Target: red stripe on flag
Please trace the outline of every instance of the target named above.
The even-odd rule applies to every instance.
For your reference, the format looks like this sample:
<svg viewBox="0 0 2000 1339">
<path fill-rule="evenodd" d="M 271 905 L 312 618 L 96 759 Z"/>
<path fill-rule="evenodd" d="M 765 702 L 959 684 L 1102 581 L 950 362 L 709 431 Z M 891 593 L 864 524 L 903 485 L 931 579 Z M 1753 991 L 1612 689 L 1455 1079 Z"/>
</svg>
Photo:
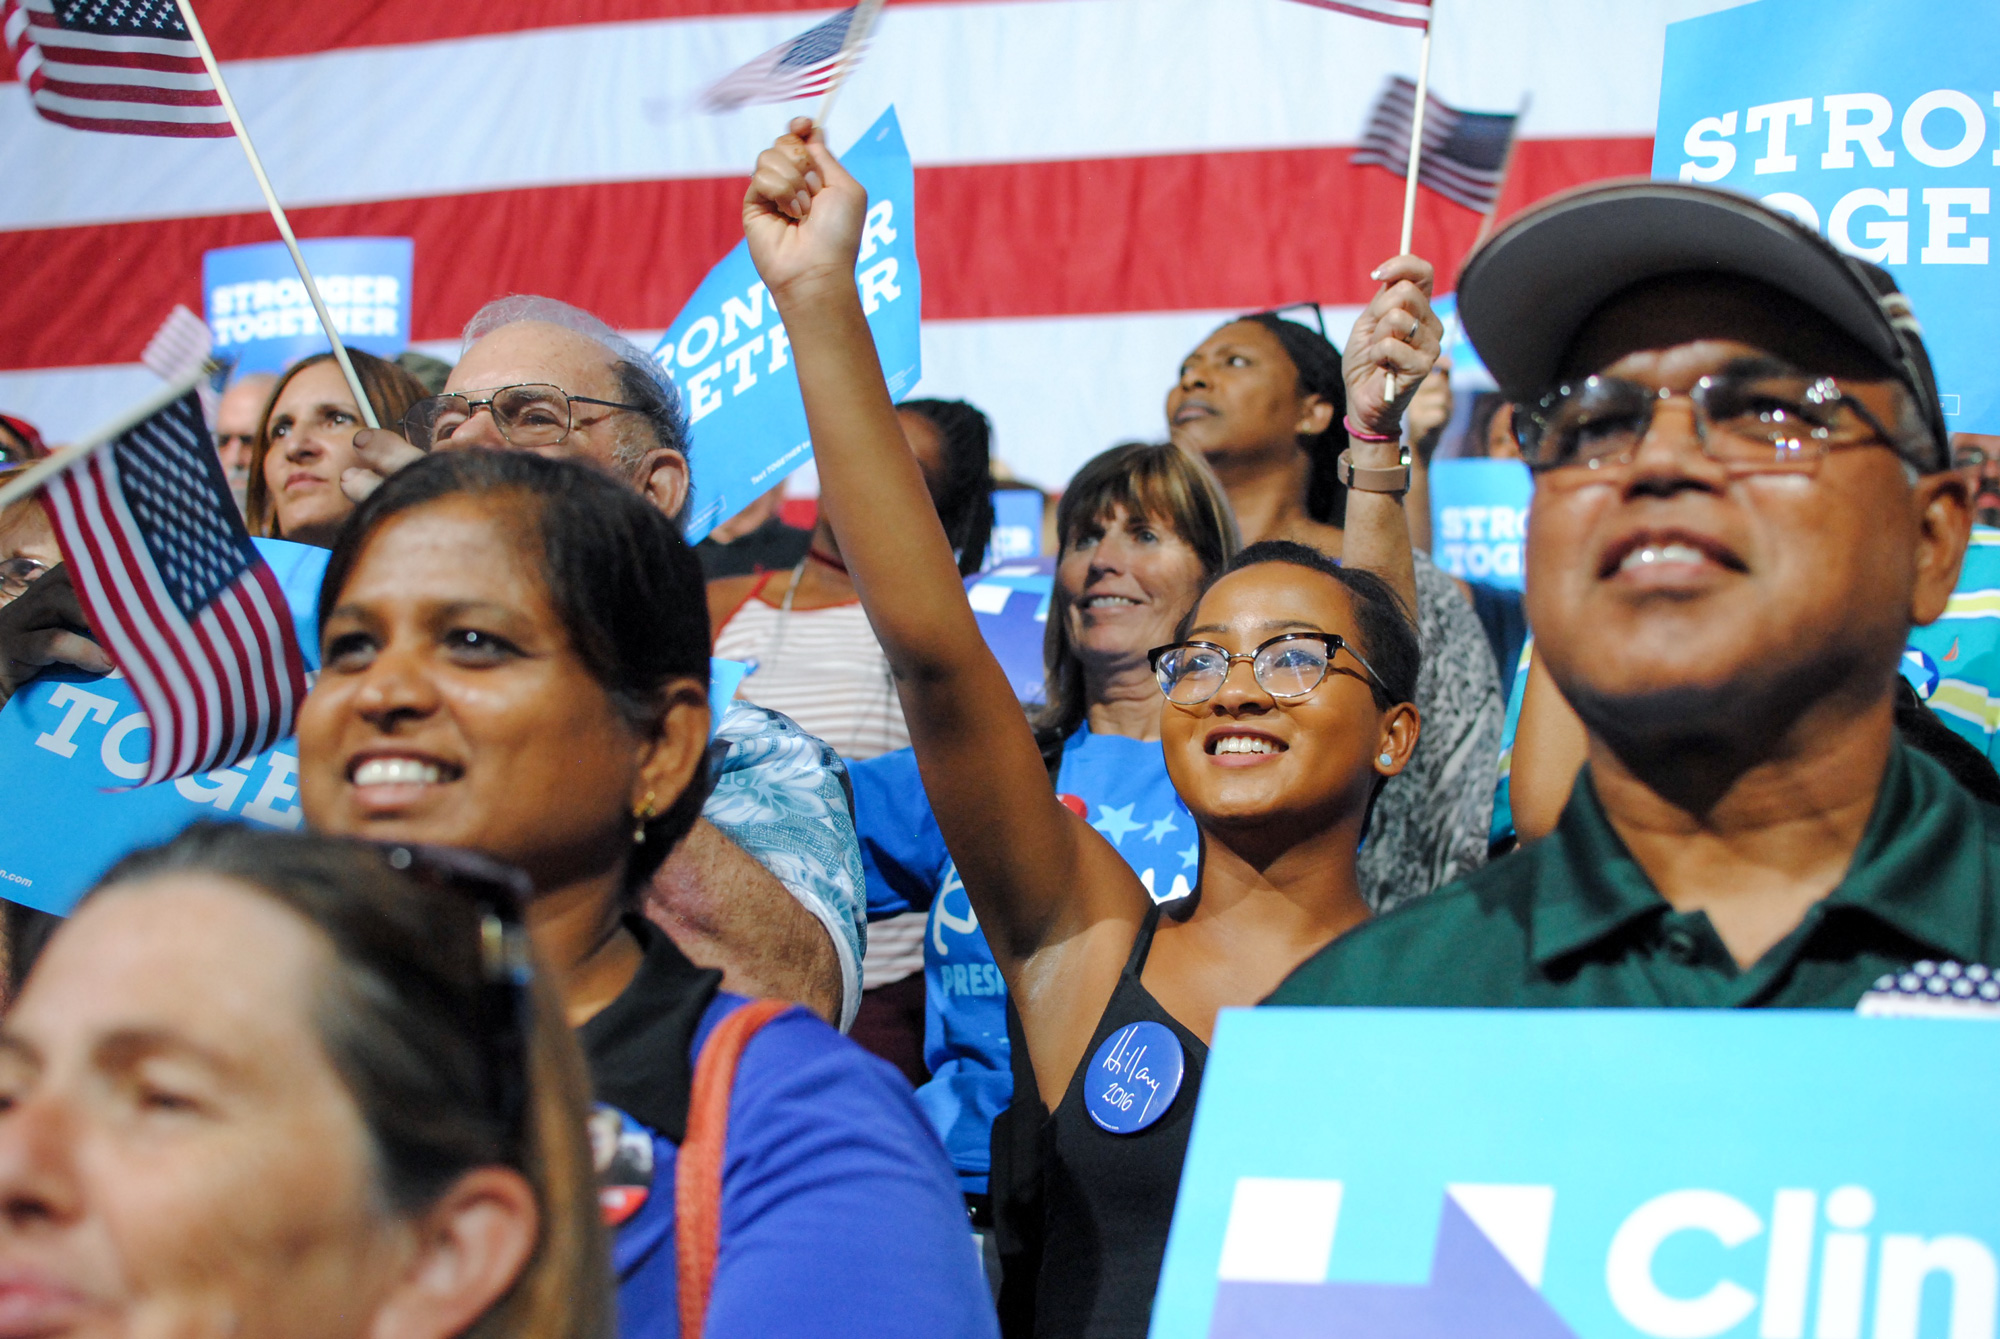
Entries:
<svg viewBox="0 0 2000 1339">
<path fill-rule="evenodd" d="M 129 84 L 77 83 L 41 75 L 34 81 L 33 88 L 80 100 L 170 106 L 202 106 L 220 108 L 220 99 L 213 89 L 168 89 Z"/>
<path fill-rule="evenodd" d="M 138 135 L 193 138 L 224 138 L 233 136 L 234 131 L 227 121 L 186 123 L 118 118 L 82 117 L 37 106 L 37 113 L 49 121 L 82 130 Z M 136 360 L 135 352 L 131 357 L 119 361 Z"/>
<path fill-rule="evenodd" d="M 223 668 L 222 685 L 223 711 L 219 730 L 203 742 L 201 771 L 212 770 L 216 759 L 237 754 L 248 727 L 257 717 L 253 707 L 256 692 L 253 684 L 245 679 L 246 668 L 253 665 L 259 648 L 242 637 L 228 607 L 233 594 L 225 589 L 195 620 L 195 628 L 208 648 L 212 663 Z"/>
<path fill-rule="evenodd" d="M 450 40 L 543 28 L 800 12 L 826 14 L 846 7 L 838 0 L 482 0 L 478 3 L 390 3 L 386 0 L 324 0 L 308 5 L 258 0 L 204 0 L 198 13 L 219 60 L 290 57 L 332 50 Z M 986 3 L 992 0 L 899 0 L 899 6 Z M 1010 0 L 1014 3 L 1056 3 L 1060 0 Z"/>
<path fill-rule="evenodd" d="M 1333 303 L 1364 303 L 1374 292 L 1367 273 L 1395 249 L 1401 206 L 1401 178 L 1350 162 L 1351 146 L 1312 149 L 917 169 L 916 217 L 927 319 L 967 319 L 1190 309 L 1250 308 L 1310 298 Z M 417 339 L 451 339 L 484 301 L 509 292 L 542 293 L 576 303 L 627 329 L 667 326 L 710 267 L 741 238 L 742 177 L 553 187 L 293 210 L 296 228 L 304 236 L 388 235 L 415 238 L 414 328 Z M 202 311 L 199 276 L 204 249 L 272 240 L 269 218 L 260 213 L 0 233 L 0 272 L 10 276 L 10 302 L 0 306 L 0 368 L 136 362 L 150 332 L 177 302 Z M 1650 139 L 1521 141 L 1500 212 L 1585 181 L 1649 171 Z M 1446 287 L 1479 228 L 1479 216 L 1428 192 L 1420 193 L 1416 247 L 1436 264 Z"/>
</svg>

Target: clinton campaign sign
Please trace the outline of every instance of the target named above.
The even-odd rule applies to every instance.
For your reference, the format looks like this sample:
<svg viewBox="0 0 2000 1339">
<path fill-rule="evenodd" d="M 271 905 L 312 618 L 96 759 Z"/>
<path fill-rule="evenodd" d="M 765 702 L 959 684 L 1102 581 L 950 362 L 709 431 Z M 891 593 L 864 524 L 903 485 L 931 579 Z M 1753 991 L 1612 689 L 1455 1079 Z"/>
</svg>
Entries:
<svg viewBox="0 0 2000 1339">
<path fill-rule="evenodd" d="M 1434 460 L 1429 471 L 1433 559 L 1442 570 L 1455 577 L 1512 590 L 1523 590 L 1523 563 L 1526 519 L 1533 488 L 1531 472 L 1520 461 L 1485 459 Z"/>
<path fill-rule="evenodd" d="M 1950 430 L 2000 434 L 2000 361 L 1993 356 L 1995 313 L 2000 310 L 2000 259 L 1992 240 L 2000 228 L 1992 199 L 2000 171 L 2000 0 L 1961 0 L 1944 6 L 1911 0 L 1757 0 L 1747 5 L 1668 26 L 1654 165 L 1656 177 L 1721 185 L 1751 194 L 1817 228 L 1839 247 L 1892 270 L 1923 324 Z"/>
<path fill-rule="evenodd" d="M 1457 1339 L 1471 1335 L 1541 1339 L 1992 1339 L 2000 1287 L 2000 1164 L 1993 1159 L 1993 1114 L 2000 1103 L 2000 1028 L 1965 1019 L 1864 1017 L 1830 1011 L 1546 1011 L 1265 1009 L 1224 1011 L 1205 1078 L 1152 1324 L 1151 1339 Z"/>
<path fill-rule="evenodd" d="M 681 389 L 691 426 L 693 505 L 685 530 L 689 542 L 697 541 L 810 459 L 811 445 L 787 335 L 749 257 L 747 243 L 740 242 L 704 280 L 653 353 Z M 891 394 L 899 402 L 915 388 L 921 374 L 919 342 L 921 295 L 913 223 L 913 169 L 893 106 L 840 159 L 868 191 L 870 202 L 855 275 Z"/>
<path fill-rule="evenodd" d="M 39 801 L 34 821 L 0 826 L 0 898 L 61 915 L 112 864 L 131 849 L 168 838 L 198 818 L 233 818 L 277 828 L 299 828 L 297 745 L 291 738 L 234 767 L 165 784 L 128 789 L 145 776 L 150 740 L 149 719 L 123 678 L 60 669 L 39 676 L 21 688 L 0 712 L 0 772 L 18 792 Z M 284 541 L 255 539 L 287 597 L 309 674 L 319 667 L 315 601 L 330 552 Z"/>
<path fill-rule="evenodd" d="M 330 347 L 285 246 L 278 242 L 209 250 L 203 259 L 203 293 L 217 357 L 232 360 L 240 371 L 279 372 L 297 360 Z M 300 247 L 344 344 L 390 359 L 409 347 L 414 242 L 407 238 L 344 238 L 301 241 Z"/>
</svg>

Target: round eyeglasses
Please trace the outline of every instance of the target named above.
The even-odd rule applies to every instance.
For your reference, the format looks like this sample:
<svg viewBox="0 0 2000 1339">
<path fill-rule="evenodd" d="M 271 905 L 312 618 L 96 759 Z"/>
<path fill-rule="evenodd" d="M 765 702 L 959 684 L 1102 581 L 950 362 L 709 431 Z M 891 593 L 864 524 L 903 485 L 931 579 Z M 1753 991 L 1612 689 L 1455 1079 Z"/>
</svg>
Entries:
<svg viewBox="0 0 2000 1339">
<path fill-rule="evenodd" d="M 1605 469 L 1631 463 L 1661 402 L 1685 396 L 1693 405 L 1696 433 L 1705 454 L 1736 474 L 1811 470 L 1828 452 L 1853 446 L 1880 445 L 1904 454 L 1896 436 L 1860 401 L 1843 392 L 1832 377 L 1810 375 L 1766 359 L 1753 359 L 1703 378 L 1685 394 L 1600 374 L 1556 388 L 1533 405 L 1516 405 L 1512 424 L 1526 464 L 1537 473 L 1569 468 Z"/>
<path fill-rule="evenodd" d="M 1294 699 L 1310 694 L 1330 672 L 1355 673 L 1333 664 L 1333 656 L 1344 649 L 1367 673 L 1364 681 L 1377 689 L 1381 681 L 1366 660 L 1340 634 L 1316 633 L 1285 633 L 1263 642 L 1250 653 L 1232 653 L 1226 648 L 1207 641 L 1189 641 L 1153 648 L 1147 656 L 1166 699 L 1177 706 L 1195 706 L 1207 701 L 1221 689 L 1236 661 L 1249 661 L 1256 682 L 1275 699 Z"/>
<path fill-rule="evenodd" d="M 481 410 L 489 411 L 503 440 L 517 448 L 549 447 L 561 443 L 573 428 L 573 404 L 583 403 L 632 412 L 646 412 L 645 407 L 569 394 L 550 384 L 520 384 L 499 388 L 478 397 L 459 394 L 437 395 L 414 403 L 403 419 L 404 436 L 412 445 L 427 451 L 445 443 Z"/>
</svg>

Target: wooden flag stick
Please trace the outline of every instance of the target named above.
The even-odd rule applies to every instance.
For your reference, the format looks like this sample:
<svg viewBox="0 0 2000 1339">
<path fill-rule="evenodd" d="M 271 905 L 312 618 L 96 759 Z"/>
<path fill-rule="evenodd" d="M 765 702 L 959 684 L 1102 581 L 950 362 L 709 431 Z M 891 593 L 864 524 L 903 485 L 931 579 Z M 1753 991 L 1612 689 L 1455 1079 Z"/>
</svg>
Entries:
<svg viewBox="0 0 2000 1339">
<path fill-rule="evenodd" d="M 157 390 L 142 402 L 124 412 L 110 422 L 20 472 L 0 487 L 0 511 L 37 492 L 50 479 L 93 450 L 117 438 L 183 397 L 214 370 L 213 362 L 204 363 L 174 382 Z"/>
<path fill-rule="evenodd" d="M 859 0 L 844 38 L 832 82 L 821 103 L 815 122 L 823 133 L 836 98 L 859 56 L 859 49 L 867 40 L 885 0 Z"/>
<path fill-rule="evenodd" d="M 1406 168 L 1406 184 L 1398 254 L 1410 254 L 1412 245 L 1415 207 L 1420 171 L 1419 167 L 1426 107 L 1434 13 L 1424 26 L 1412 117 L 1411 139 Z M 1386 398 L 1393 402 L 1398 392 L 1398 377 L 1392 369 L 1387 373 Z"/>
<path fill-rule="evenodd" d="M 231 95 L 190 0 L 176 0 L 176 5 L 198 51 L 267 204 L 270 213 L 289 252 L 319 320 L 331 344 L 332 353 L 354 397 L 361 416 L 370 430 L 381 427 L 370 401 L 362 387 L 316 283 L 303 256 L 287 216 L 274 191 Z"/>
</svg>

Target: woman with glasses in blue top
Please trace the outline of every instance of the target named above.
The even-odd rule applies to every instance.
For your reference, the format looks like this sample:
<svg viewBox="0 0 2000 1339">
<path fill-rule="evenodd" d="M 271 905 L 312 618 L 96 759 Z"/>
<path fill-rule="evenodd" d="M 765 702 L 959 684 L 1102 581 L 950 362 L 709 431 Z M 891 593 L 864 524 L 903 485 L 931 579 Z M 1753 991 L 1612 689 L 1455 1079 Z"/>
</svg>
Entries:
<svg viewBox="0 0 2000 1339">
<path fill-rule="evenodd" d="M 321 675 L 299 718 L 301 807 L 319 832 L 482 851 L 520 868 L 531 886 L 525 928 L 581 1041 L 599 1104 L 592 1127 L 618 1279 L 618 1328 L 623 1337 L 989 1336 L 994 1318 L 945 1157 L 899 1076 L 803 1009 L 732 996 L 637 911 L 641 889 L 702 810 L 709 757 L 708 622 L 699 565 L 672 522 L 637 492 L 597 468 L 520 451 L 441 451 L 397 473 L 359 505 L 335 544 L 320 595 Z"/>
<path fill-rule="evenodd" d="M 1117 850 L 1054 795 L 1036 739 L 967 604 L 954 559 L 899 430 L 852 276 L 868 201 L 807 121 L 760 157 L 744 206 L 749 249 L 790 334 L 821 477 L 821 501 L 895 675 L 929 799 L 1018 1011 L 1036 1083 L 1051 1116 L 1043 1134 L 1040 1268 L 1030 1311 L 1038 1337 L 1144 1335 L 1207 1046 L 1220 1008 L 1256 1003 L 1302 959 L 1368 917 L 1354 862 L 1373 795 L 1405 765 L 1417 740 L 1417 639 L 1402 603 L 1384 580 L 1291 542 L 1252 546 L 1203 591 L 1172 642 L 1154 650 L 1165 765 L 1201 836 L 1193 893 L 1161 908 Z M 1384 287 L 1357 324 L 1347 404 L 1361 434 L 1392 445 L 1399 415 L 1437 355 L 1440 327 L 1427 305 L 1428 265 L 1406 256 L 1383 267 Z M 1357 452 L 1360 484 L 1386 490 L 1387 461 Z M 1402 393 L 1385 400 L 1383 368 L 1394 368 Z"/>
</svg>

